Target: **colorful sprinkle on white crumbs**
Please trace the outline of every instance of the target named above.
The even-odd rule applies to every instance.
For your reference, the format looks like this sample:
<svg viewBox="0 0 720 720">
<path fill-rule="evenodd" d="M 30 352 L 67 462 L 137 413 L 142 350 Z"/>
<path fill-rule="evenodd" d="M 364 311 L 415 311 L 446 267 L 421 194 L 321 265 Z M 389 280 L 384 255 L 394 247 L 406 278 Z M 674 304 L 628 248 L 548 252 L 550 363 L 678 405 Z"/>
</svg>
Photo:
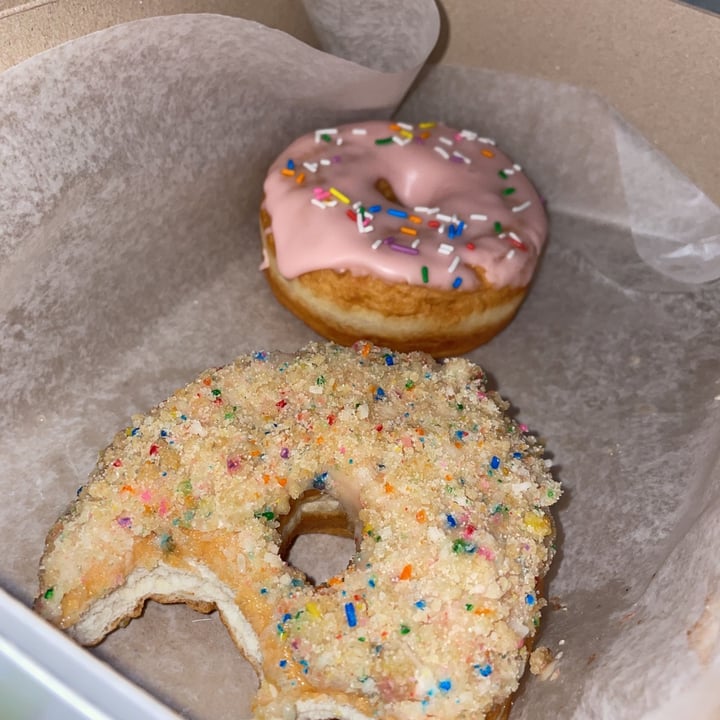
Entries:
<svg viewBox="0 0 720 720">
<path fill-rule="evenodd" d="M 548 473 L 540 445 L 506 414 L 507 403 L 485 389 L 483 370 L 462 358 L 437 363 L 423 353 L 401 354 L 360 342 L 352 348 L 312 344 L 293 356 L 263 352 L 241 357 L 226 367 L 210 370 L 117 435 L 69 513 L 59 521 L 43 561 L 38 609 L 48 618 L 84 637 L 95 602 L 112 609 L 115 590 L 126 591 L 138 571 L 149 582 L 156 572 L 190 574 L 197 589 L 213 577 L 245 619 L 240 624 L 221 606 L 223 618 L 238 639 L 252 632 L 263 648 L 253 654 L 263 682 L 254 714 L 259 719 L 284 717 L 300 701 L 337 702 L 354 707 L 358 717 L 481 718 L 517 688 L 544 601 L 536 590 L 552 556 L 553 525 L 548 509 L 559 497 L 561 489 Z M 341 501 L 357 529 L 358 551 L 346 572 L 317 587 L 280 558 L 281 522 L 293 503 L 313 489 Z"/>
</svg>

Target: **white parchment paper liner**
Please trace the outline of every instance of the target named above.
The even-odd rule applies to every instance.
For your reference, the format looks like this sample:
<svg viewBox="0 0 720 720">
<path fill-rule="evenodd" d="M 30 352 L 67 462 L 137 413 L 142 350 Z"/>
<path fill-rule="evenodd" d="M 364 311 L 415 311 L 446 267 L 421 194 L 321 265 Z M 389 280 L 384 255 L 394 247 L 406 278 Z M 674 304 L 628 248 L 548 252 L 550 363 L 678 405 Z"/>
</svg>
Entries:
<svg viewBox="0 0 720 720">
<path fill-rule="evenodd" d="M 509 329 L 471 356 L 485 366 L 522 420 L 542 434 L 567 493 L 558 510 L 560 551 L 550 582 L 551 603 L 541 641 L 562 654 L 554 680 L 529 679 L 514 709 L 513 720 L 714 717 L 713 688 L 720 673 L 720 573 L 716 556 L 720 531 L 720 380 L 719 285 L 697 283 L 717 277 L 717 209 L 597 97 L 572 87 L 463 67 L 426 68 L 398 109 L 438 34 L 438 14 L 431 2 L 305 3 L 319 40 L 336 55 L 322 53 L 278 32 L 242 20 L 200 15 L 148 20 L 98 33 L 34 58 L 0 76 L 0 349 L 4 416 L 0 439 L 1 584 L 29 603 L 45 533 L 92 468 L 97 453 L 134 412 L 144 411 L 205 368 L 259 347 L 291 350 L 315 336 L 274 301 L 260 273 L 256 218 L 265 168 L 293 137 L 317 127 L 394 113 L 410 122 L 435 117 L 494 136 L 527 170 L 548 200 L 553 236 L 528 300 Z M 216 618 L 203 619 L 186 609 L 150 607 L 144 617 L 107 639 L 97 652 L 189 718 L 247 717 L 254 680 Z M 331 570 L 309 542 L 293 558 L 319 576 Z M 347 562 L 347 548 L 338 544 L 335 564 Z"/>
</svg>

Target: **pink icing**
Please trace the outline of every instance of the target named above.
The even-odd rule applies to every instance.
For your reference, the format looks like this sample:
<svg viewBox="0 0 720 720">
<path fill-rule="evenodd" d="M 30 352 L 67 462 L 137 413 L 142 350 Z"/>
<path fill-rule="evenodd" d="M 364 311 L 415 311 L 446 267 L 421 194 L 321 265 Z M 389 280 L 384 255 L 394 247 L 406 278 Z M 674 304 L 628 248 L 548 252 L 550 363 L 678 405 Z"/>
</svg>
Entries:
<svg viewBox="0 0 720 720">
<path fill-rule="evenodd" d="M 279 272 L 289 280 L 311 271 L 326 268 L 362 275 L 373 275 L 389 281 L 448 288 L 475 289 L 479 284 L 471 265 L 482 268 L 488 281 L 497 287 L 528 285 L 547 235 L 547 218 L 540 198 L 521 168 L 487 139 L 467 130 L 456 131 L 440 123 L 394 124 L 383 120 L 341 126 L 305 135 L 292 143 L 272 165 L 264 186 L 264 206 L 271 217 Z M 401 204 L 390 204 L 374 186 L 379 177 L 389 182 Z M 389 214 L 387 210 L 407 212 L 408 219 Z"/>
</svg>

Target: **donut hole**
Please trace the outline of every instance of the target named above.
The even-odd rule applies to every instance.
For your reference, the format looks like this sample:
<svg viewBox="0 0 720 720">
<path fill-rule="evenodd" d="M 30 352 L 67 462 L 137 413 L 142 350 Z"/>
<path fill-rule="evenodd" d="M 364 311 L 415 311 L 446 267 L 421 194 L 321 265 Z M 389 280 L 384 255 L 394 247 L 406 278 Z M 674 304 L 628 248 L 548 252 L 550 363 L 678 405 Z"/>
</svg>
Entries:
<svg viewBox="0 0 720 720">
<path fill-rule="evenodd" d="M 280 519 L 280 532 L 281 538 L 280 555 L 285 562 L 304 573 L 312 584 L 319 585 L 335 575 L 341 574 L 346 570 L 356 551 L 355 534 L 355 519 L 350 517 L 342 502 L 327 492 L 316 490 L 309 490 L 292 504 L 289 512 Z"/>
<path fill-rule="evenodd" d="M 399 205 L 403 204 L 399 199 L 391 183 L 385 178 L 378 178 L 374 185 L 375 188 L 385 199 L 394 204 Z"/>
</svg>

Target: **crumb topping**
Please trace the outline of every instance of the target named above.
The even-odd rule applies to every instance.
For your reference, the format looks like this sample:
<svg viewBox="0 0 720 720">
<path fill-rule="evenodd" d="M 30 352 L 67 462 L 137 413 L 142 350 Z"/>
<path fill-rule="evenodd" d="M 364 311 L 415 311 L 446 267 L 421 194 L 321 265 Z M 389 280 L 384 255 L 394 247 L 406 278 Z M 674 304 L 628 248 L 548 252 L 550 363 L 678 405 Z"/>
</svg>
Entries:
<svg viewBox="0 0 720 720">
<path fill-rule="evenodd" d="M 555 658 L 549 647 L 544 646 L 540 646 L 531 652 L 529 659 L 529 669 L 532 674 L 544 677 L 553 664 L 555 659 Z"/>
<path fill-rule="evenodd" d="M 40 612 L 65 628 L 79 622 L 95 600 L 111 595 L 137 566 L 150 570 L 161 562 L 190 569 L 192 557 L 208 565 L 236 594 L 236 602 L 258 636 L 263 649 L 262 680 L 278 692 L 260 693 L 256 717 L 277 717 L 279 707 L 306 692 L 339 697 L 374 718 L 479 718 L 516 690 L 528 659 L 527 640 L 534 635 L 545 602 L 536 592 L 553 554 L 553 526 L 549 508 L 561 494 L 532 435 L 508 416 L 506 402 L 485 388 L 483 371 L 464 358 L 436 362 L 422 353 L 401 354 L 360 342 L 352 348 L 312 343 L 293 356 L 260 352 L 239 358 L 227 367 L 209 370 L 145 416 L 137 416 L 101 455 L 96 468 L 73 506 L 51 532 L 41 571 Z M 357 551 L 346 572 L 317 587 L 280 557 L 280 520 L 292 503 L 312 488 L 340 499 L 357 529 Z"/>
</svg>

